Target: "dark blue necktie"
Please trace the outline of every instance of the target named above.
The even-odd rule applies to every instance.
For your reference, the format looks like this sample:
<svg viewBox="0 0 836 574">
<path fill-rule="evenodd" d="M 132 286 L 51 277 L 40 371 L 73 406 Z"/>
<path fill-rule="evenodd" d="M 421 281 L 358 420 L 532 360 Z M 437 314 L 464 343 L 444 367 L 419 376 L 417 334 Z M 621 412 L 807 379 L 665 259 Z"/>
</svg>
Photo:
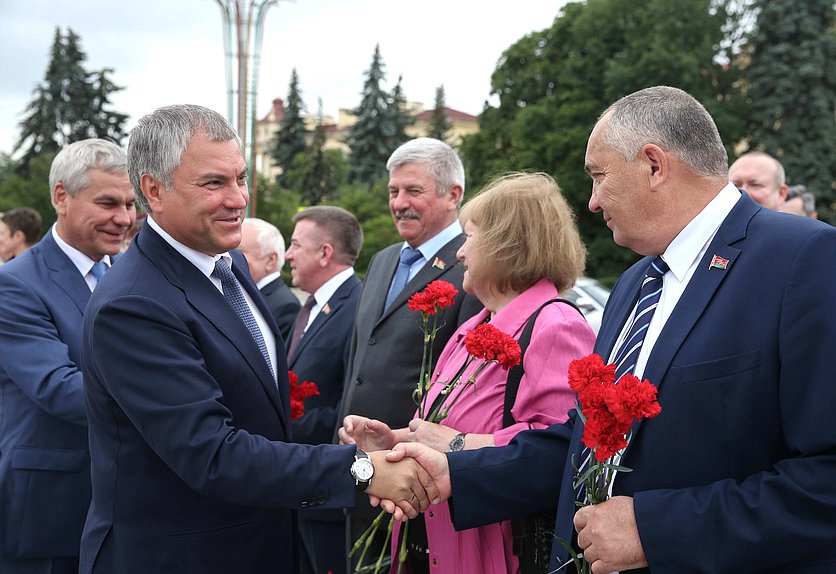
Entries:
<svg viewBox="0 0 836 574">
<path fill-rule="evenodd" d="M 276 379 L 265 342 L 261 332 L 237 280 L 225 259 L 221 258 L 216 261 L 213 276 L 220 278 L 224 297 L 245 325 L 256 343 L 275 381 Z"/>
<path fill-rule="evenodd" d="M 399 295 L 406 285 L 408 281 L 410 268 L 422 255 L 420 251 L 408 246 L 401 251 L 399 263 L 387 296 L 384 309 L 388 309 L 395 298 Z"/>
<path fill-rule="evenodd" d="M 668 265 L 658 255 L 651 263 L 646 272 L 640 291 L 639 297 L 629 330 L 615 355 L 614 362 L 616 366 L 615 376 L 616 384 L 623 375 L 633 373 L 647 331 L 654 312 L 659 302 L 662 290 L 664 274 L 669 270 Z M 584 447 L 582 453 L 579 475 L 585 471 L 589 464 L 592 454 L 590 448 Z M 582 485 L 577 492 L 577 500 L 582 502 L 585 495 Z"/>
</svg>

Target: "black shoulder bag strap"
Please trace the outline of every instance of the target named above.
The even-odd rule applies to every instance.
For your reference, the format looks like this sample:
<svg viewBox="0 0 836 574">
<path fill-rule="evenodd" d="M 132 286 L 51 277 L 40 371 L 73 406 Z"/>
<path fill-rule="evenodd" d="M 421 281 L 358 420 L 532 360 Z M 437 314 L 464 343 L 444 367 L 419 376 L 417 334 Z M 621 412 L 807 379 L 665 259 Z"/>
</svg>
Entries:
<svg viewBox="0 0 836 574">
<path fill-rule="evenodd" d="M 553 535 L 554 511 L 519 518 L 512 521 L 513 553 L 519 557 L 520 570 L 522 574 L 541 574 L 547 571 L 550 551 Z M 563 303 L 571 306 L 583 315 L 579 308 L 573 302 L 556 297 L 544 303 L 530 316 L 518 341 L 520 348 L 520 363 L 512 368 L 508 374 L 504 398 L 503 421 L 502 429 L 515 424 L 511 410 L 515 403 L 521 380 L 524 374 L 523 359 L 531 337 L 536 320 L 543 308 L 552 303 Z"/>
<path fill-rule="evenodd" d="M 520 348 L 520 362 L 517 366 L 512 367 L 508 374 L 504 398 L 503 422 L 502 429 L 512 425 L 516 422 L 511 414 L 511 410 L 515 403 L 521 379 L 524 374 L 523 358 L 531 337 L 536 320 L 543 308 L 552 303 L 563 303 L 569 305 L 577 310 L 582 315 L 580 310 L 573 302 L 560 298 L 556 298 L 548 301 L 543 304 L 530 316 L 522 333 L 518 341 Z"/>
</svg>

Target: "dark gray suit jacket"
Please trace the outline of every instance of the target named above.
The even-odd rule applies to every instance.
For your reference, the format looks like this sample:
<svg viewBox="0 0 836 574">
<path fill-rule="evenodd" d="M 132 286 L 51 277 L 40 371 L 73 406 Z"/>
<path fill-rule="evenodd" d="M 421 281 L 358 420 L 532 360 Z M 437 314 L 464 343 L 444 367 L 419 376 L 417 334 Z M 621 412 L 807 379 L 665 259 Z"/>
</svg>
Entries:
<svg viewBox="0 0 836 574">
<path fill-rule="evenodd" d="M 277 278 L 261 288 L 260 291 L 264 298 L 271 313 L 277 324 L 283 340 L 285 342 L 289 340 L 292 326 L 295 320 L 301 305 L 298 299 L 287 286 L 281 278 Z"/>
</svg>

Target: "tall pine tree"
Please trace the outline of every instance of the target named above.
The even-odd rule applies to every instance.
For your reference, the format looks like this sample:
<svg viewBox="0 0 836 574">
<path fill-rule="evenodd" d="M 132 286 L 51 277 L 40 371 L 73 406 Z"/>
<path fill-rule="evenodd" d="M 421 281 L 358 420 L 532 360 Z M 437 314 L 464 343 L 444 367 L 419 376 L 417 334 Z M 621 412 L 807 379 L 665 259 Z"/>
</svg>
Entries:
<svg viewBox="0 0 836 574">
<path fill-rule="evenodd" d="M 446 141 L 446 135 L 450 128 L 451 123 L 446 111 L 445 94 L 444 86 L 442 85 L 436 89 L 435 100 L 435 104 L 430 121 L 430 136 L 442 141 Z"/>
<path fill-rule="evenodd" d="M 369 188 L 379 179 L 386 175 L 385 163 L 393 150 L 391 146 L 397 130 L 390 112 L 390 95 L 380 86 L 385 77 L 384 66 L 378 45 L 376 45 L 372 61 L 364 83 L 361 102 L 356 114 L 357 118 L 346 139 L 350 149 L 351 181 L 365 183 Z"/>
<path fill-rule="evenodd" d="M 307 147 L 305 122 L 302 116 L 304 106 L 298 84 L 298 77 L 295 67 L 292 72 L 286 104 L 279 128 L 274 137 L 271 155 L 278 166 L 282 168 L 282 172 L 277 178 L 278 183 L 283 186 L 288 186 L 287 174 L 293 170 L 297 155 L 305 151 Z"/>
<path fill-rule="evenodd" d="M 334 198 L 337 190 L 346 178 L 348 169 L 346 160 L 339 149 L 325 150 L 326 139 L 325 128 L 322 121 L 323 116 L 322 102 L 320 98 L 316 125 L 313 136 L 302 166 L 303 172 L 301 183 L 300 196 L 303 203 L 307 205 L 315 205 Z"/>
<path fill-rule="evenodd" d="M 393 136 L 388 146 L 391 152 L 411 138 L 406 133 L 406 129 L 415 123 L 415 118 L 409 113 L 407 100 L 402 88 L 402 76 L 399 76 L 398 81 L 392 92 L 388 109 L 390 117 L 394 127 L 394 131 Z"/>
<path fill-rule="evenodd" d="M 836 197 L 836 50 L 836 15 L 832 0 L 808 0 L 801 2 L 790 0 L 757 0 L 754 5 L 759 11 L 756 24 L 744 49 L 751 59 L 743 71 L 746 94 L 751 106 L 748 120 L 750 148 L 763 150 L 778 158 L 784 166 L 789 182 L 805 185 L 817 195 L 821 215 L 832 223 Z"/>
<path fill-rule="evenodd" d="M 18 162 L 18 171 L 26 174 L 33 159 L 44 153 L 56 153 L 65 145 L 81 139 L 96 137 L 109 139 L 119 144 L 125 135 L 125 126 L 128 116 L 108 109 L 111 94 L 122 89 L 114 84 L 107 76 L 113 71 L 107 68 L 97 71 L 87 71 L 83 66 L 86 56 L 80 45 L 80 37 L 68 28 L 67 33 L 63 35 L 60 28 L 56 28 L 50 59 L 43 83 L 35 87 L 33 100 L 27 105 L 24 118 L 20 123 L 21 133 L 13 151 L 24 150 Z"/>
</svg>

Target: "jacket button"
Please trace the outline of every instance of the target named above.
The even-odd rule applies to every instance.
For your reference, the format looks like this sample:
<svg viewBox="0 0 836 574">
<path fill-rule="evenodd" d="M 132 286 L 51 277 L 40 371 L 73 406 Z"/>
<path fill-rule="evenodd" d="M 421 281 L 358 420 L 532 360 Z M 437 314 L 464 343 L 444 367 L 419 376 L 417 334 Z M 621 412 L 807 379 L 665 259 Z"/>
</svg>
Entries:
<svg viewBox="0 0 836 574">
<path fill-rule="evenodd" d="M 306 508 L 310 505 L 309 504 L 307 500 L 300 502 L 300 506 L 303 508 Z"/>
<path fill-rule="evenodd" d="M 368 341 L 368 344 L 371 345 L 375 345 L 376 343 L 376 338 L 374 337 L 370 337 Z"/>
<path fill-rule="evenodd" d="M 358 386 L 363 384 L 363 380 L 362 376 L 358 376 L 355 380 L 355 384 L 358 385 Z"/>
<path fill-rule="evenodd" d="M 319 495 L 321 496 L 317 497 L 316 501 L 318 505 L 322 505 L 325 504 L 326 500 L 326 499 L 325 495 Z"/>
</svg>

